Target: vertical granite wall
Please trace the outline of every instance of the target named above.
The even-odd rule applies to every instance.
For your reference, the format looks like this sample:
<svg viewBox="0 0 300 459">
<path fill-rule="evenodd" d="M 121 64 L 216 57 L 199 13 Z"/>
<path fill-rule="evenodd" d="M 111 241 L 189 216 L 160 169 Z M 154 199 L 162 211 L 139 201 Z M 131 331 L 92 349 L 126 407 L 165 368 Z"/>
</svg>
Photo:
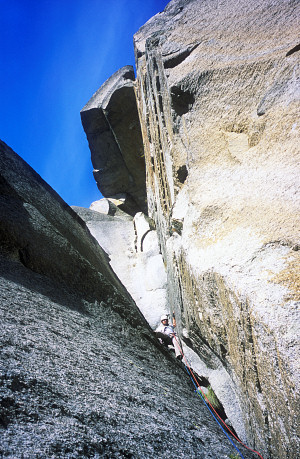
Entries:
<svg viewBox="0 0 300 459">
<path fill-rule="evenodd" d="M 297 18 L 300 12 L 299 2 L 270 0 L 265 2 L 179 1 L 174 0 L 160 13 L 148 21 L 134 36 L 137 73 L 136 92 L 145 152 L 147 197 L 150 216 L 155 220 L 164 259 L 167 265 L 170 307 L 175 307 L 180 335 L 210 369 L 223 368 L 222 377 L 215 379 L 215 390 L 229 410 L 233 400 L 237 401 L 237 408 L 231 419 L 237 431 L 268 457 L 296 457 L 298 445 L 296 436 L 299 383 L 297 376 L 298 360 L 299 252 L 299 47 L 297 40 Z"/>
</svg>

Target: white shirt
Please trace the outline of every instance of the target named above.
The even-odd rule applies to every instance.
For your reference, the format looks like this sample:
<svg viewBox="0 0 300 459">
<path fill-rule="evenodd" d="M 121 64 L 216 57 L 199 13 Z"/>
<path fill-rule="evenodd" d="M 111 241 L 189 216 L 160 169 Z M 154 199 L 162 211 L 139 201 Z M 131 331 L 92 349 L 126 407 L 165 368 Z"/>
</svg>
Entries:
<svg viewBox="0 0 300 459">
<path fill-rule="evenodd" d="M 163 333 L 169 336 L 175 334 L 174 327 L 171 325 L 163 325 L 162 323 L 157 327 L 158 328 L 154 331 Z"/>
</svg>

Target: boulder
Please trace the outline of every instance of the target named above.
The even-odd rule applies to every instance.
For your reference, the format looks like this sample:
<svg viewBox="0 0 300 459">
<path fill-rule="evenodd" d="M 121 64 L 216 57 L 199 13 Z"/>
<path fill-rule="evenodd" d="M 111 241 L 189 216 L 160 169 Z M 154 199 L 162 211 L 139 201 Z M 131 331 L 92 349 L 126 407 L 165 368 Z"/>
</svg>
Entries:
<svg viewBox="0 0 300 459">
<path fill-rule="evenodd" d="M 121 210 L 121 208 L 124 204 L 126 197 L 125 195 L 119 195 L 119 196 L 112 198 L 103 198 L 99 200 L 95 201 L 90 205 L 90 209 L 97 212 L 107 215 L 111 215 L 112 216 L 117 215 L 122 216 L 126 219 L 130 219 L 130 215 L 125 212 Z"/>
</svg>

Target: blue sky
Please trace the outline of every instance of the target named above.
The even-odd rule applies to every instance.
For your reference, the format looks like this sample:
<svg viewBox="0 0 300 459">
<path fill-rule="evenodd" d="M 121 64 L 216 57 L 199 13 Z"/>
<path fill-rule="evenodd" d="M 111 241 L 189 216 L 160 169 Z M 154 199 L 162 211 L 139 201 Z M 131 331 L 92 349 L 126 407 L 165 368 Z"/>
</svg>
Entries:
<svg viewBox="0 0 300 459">
<path fill-rule="evenodd" d="M 1 13 L 0 18 L 0 138 L 33 167 L 61 196 L 68 204 L 87 207 L 101 196 L 93 179 L 89 148 L 80 120 L 80 111 L 93 94 L 107 78 L 124 65 L 134 65 L 133 34 L 151 17 L 164 9 L 168 1 L 154 0 L 0 0 Z"/>
</svg>

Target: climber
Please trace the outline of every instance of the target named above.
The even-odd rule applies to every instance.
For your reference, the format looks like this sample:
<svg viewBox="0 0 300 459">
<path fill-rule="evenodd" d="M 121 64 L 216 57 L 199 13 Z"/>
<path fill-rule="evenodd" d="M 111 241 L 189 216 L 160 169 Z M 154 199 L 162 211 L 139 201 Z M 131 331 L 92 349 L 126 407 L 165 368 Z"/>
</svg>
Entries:
<svg viewBox="0 0 300 459">
<path fill-rule="evenodd" d="M 169 345 L 173 345 L 175 352 L 176 358 L 181 361 L 183 357 L 183 353 L 179 344 L 174 328 L 176 325 L 175 316 L 173 312 L 173 325 L 169 325 L 169 320 L 167 315 L 161 315 L 161 321 L 160 325 L 156 328 L 155 333 L 157 337 L 161 343 L 167 346 Z"/>
</svg>

